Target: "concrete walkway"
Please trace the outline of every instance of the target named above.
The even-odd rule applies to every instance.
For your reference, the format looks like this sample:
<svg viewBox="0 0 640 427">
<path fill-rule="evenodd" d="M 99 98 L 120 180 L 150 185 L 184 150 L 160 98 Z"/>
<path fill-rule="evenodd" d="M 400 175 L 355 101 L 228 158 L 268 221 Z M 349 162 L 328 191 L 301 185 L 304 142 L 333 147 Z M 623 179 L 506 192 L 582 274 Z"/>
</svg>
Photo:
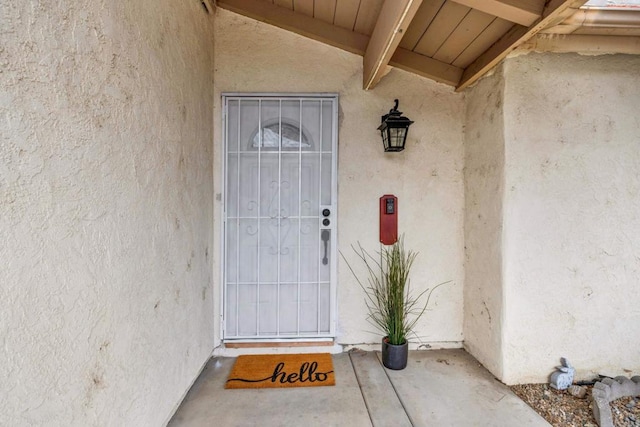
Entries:
<svg viewBox="0 0 640 427">
<path fill-rule="evenodd" d="M 170 427 L 188 426 L 387 426 L 550 426 L 547 422 L 518 398 L 504 385 L 498 381 L 472 357 L 463 350 L 411 351 L 407 368 L 398 372 L 386 369 L 379 362 L 379 353 L 356 351 L 333 356 L 336 386 L 280 389 L 226 390 L 224 384 L 235 359 L 215 358 L 209 362 L 169 424 Z"/>
</svg>

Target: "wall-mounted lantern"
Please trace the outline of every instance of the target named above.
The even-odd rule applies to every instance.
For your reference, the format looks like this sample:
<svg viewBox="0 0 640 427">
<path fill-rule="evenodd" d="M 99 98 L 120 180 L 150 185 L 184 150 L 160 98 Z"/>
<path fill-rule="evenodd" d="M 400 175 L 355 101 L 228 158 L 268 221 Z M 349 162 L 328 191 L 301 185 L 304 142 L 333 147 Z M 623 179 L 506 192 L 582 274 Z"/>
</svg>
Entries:
<svg viewBox="0 0 640 427">
<path fill-rule="evenodd" d="M 382 116 L 382 122 L 378 129 L 381 133 L 385 152 L 398 152 L 404 150 L 409 126 L 414 123 L 409 118 L 402 116 L 402 112 L 398 111 L 399 100 L 395 99 L 395 104 L 394 108 L 390 110 L 388 114 Z"/>
</svg>

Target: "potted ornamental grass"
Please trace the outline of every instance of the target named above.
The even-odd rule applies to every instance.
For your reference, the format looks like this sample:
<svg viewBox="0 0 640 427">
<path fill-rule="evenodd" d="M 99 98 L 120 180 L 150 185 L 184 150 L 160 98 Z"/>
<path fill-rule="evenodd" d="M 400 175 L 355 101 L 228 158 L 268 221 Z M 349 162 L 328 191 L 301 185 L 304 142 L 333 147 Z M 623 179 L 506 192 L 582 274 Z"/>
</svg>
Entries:
<svg viewBox="0 0 640 427">
<path fill-rule="evenodd" d="M 405 249 L 403 236 L 397 242 L 389 246 L 382 246 L 376 256 L 372 255 L 360 245 L 351 247 L 364 264 L 366 272 L 366 280 L 360 279 L 344 256 L 345 261 L 356 280 L 365 293 L 365 301 L 368 311 L 368 321 L 384 334 L 382 341 L 382 360 L 385 367 L 396 370 L 404 369 L 407 365 L 409 336 L 417 322 L 427 310 L 430 298 L 434 290 L 448 282 L 443 282 L 431 289 L 427 289 L 415 295 L 410 291 L 409 274 L 417 255 L 414 251 Z"/>
</svg>

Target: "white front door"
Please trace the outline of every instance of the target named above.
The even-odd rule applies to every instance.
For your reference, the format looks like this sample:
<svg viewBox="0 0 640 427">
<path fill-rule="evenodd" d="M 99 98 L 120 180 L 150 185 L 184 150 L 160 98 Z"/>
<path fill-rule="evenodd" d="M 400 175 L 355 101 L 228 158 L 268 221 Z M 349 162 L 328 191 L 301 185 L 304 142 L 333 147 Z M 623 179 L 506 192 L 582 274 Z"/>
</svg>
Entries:
<svg viewBox="0 0 640 427">
<path fill-rule="evenodd" d="M 264 339 L 317 338 L 334 336 L 336 259 L 336 197 L 337 95 L 288 96 L 230 94 L 223 97 L 225 112 L 225 161 L 224 334 L 225 339 Z"/>
</svg>

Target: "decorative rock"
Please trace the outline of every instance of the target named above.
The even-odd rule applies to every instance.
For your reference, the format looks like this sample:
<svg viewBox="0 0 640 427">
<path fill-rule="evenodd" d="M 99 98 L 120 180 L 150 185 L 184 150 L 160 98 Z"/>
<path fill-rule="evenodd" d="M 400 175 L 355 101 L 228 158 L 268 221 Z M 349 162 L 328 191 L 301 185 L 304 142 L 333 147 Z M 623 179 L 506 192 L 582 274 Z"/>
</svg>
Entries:
<svg viewBox="0 0 640 427">
<path fill-rule="evenodd" d="M 600 427 L 614 427 L 610 402 L 625 396 L 636 396 L 640 395 L 640 376 L 635 376 L 630 379 L 623 376 L 619 376 L 614 379 L 609 378 L 605 378 L 600 381 L 595 383 L 592 392 L 593 401 L 591 406 L 594 417 Z"/>
<path fill-rule="evenodd" d="M 604 382 L 604 380 L 608 380 L 604 378 L 603 382 L 597 382 L 594 384 L 594 388 L 592 392 L 593 396 L 598 396 L 603 398 L 607 400 L 608 401 L 613 400 L 610 398 L 611 394 L 611 390 L 610 385 Z"/>
<path fill-rule="evenodd" d="M 587 391 L 588 390 L 584 387 L 576 385 L 571 385 L 573 386 L 569 386 L 567 390 L 568 390 L 569 394 L 580 399 L 585 398 Z"/>
</svg>

